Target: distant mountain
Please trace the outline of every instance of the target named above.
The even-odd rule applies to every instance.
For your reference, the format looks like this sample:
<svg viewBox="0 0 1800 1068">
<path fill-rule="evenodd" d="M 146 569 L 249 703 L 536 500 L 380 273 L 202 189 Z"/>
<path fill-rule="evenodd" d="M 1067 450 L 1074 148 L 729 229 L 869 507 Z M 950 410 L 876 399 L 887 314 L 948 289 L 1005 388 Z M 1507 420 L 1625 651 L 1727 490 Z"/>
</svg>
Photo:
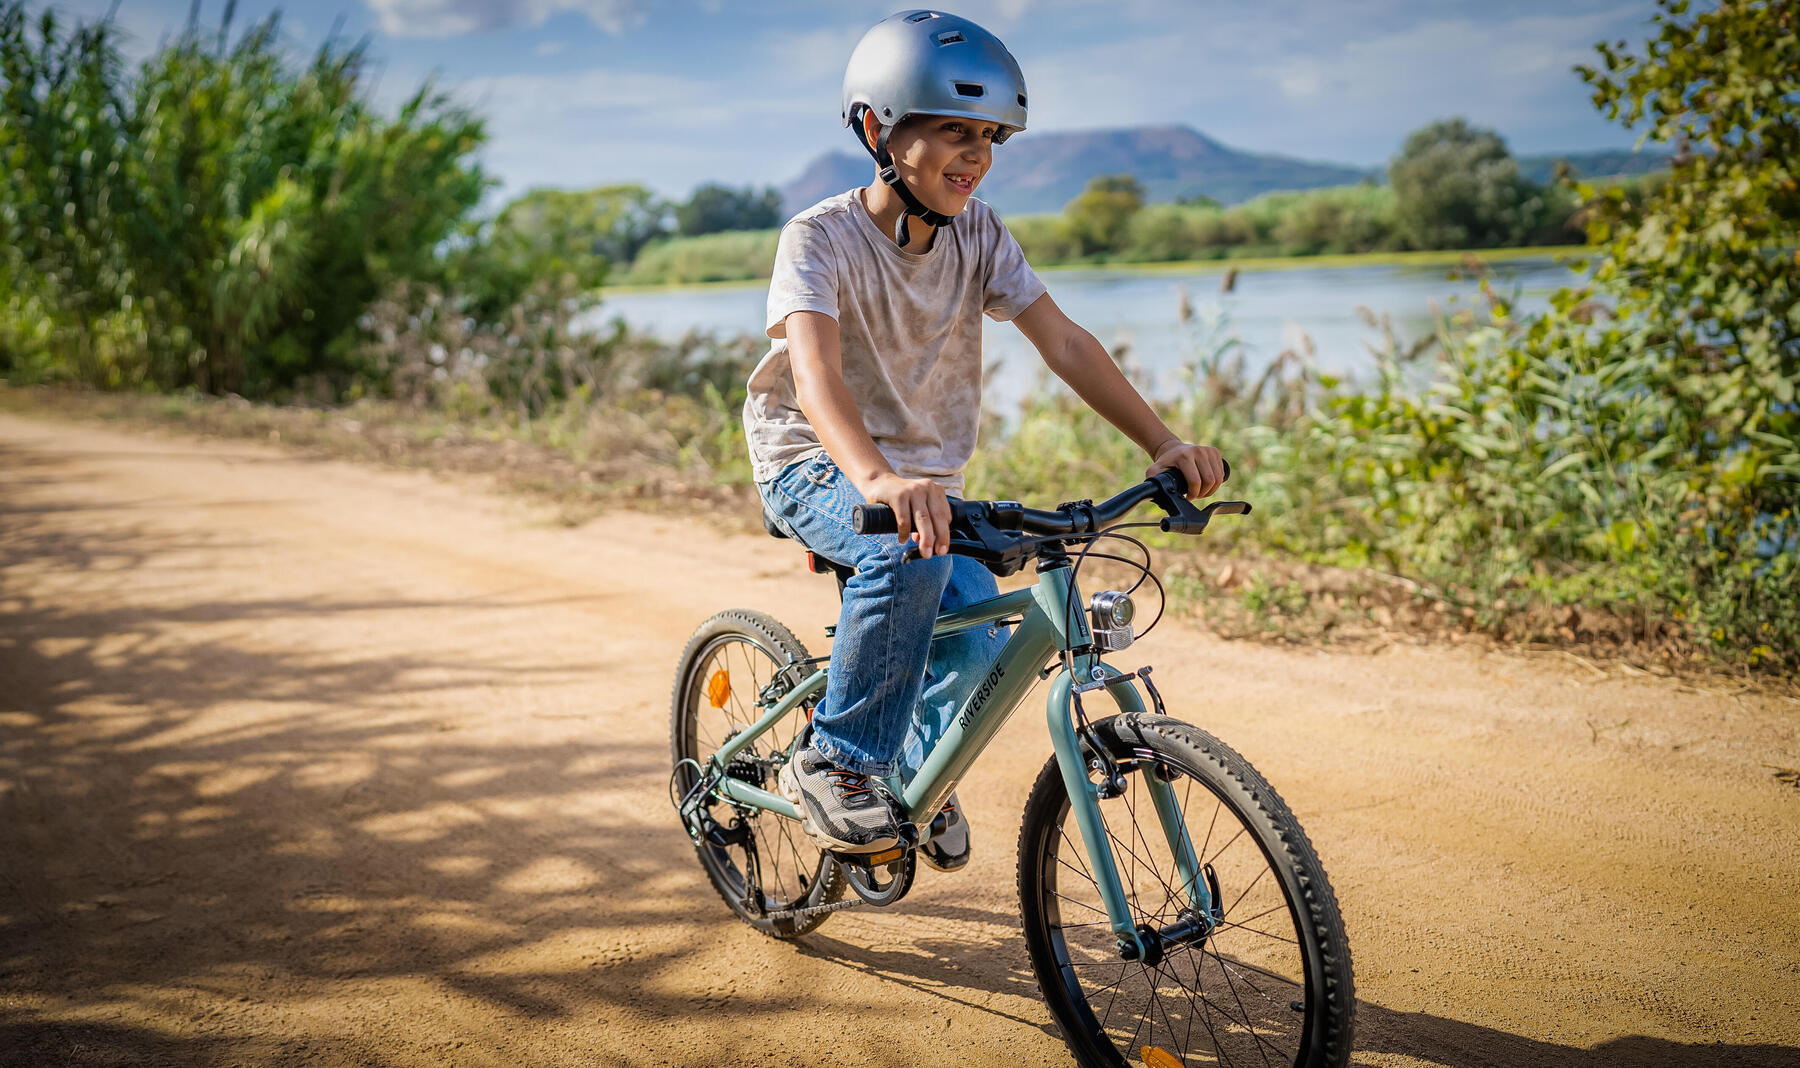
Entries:
<svg viewBox="0 0 1800 1068">
<path fill-rule="evenodd" d="M 1162 202 L 1203 194 L 1228 205 L 1274 190 L 1302 189 L 1353 183 L 1369 175 L 1360 168 L 1234 150 L 1182 125 L 1058 133 L 1022 134 L 996 151 L 995 164 L 977 194 L 1003 214 L 1054 213 L 1081 192 L 1093 176 L 1132 173 L 1144 185 L 1149 202 Z M 792 214 L 832 194 L 867 183 L 874 173 L 870 157 L 837 151 L 815 159 L 800 176 L 780 189 L 785 212 Z"/>
<path fill-rule="evenodd" d="M 788 218 L 828 197 L 872 182 L 875 171 L 872 157 L 867 154 L 857 155 L 841 152 L 830 152 L 815 158 L 798 177 L 779 187 L 783 216 Z"/>
<path fill-rule="evenodd" d="M 1167 202 L 1203 194 L 1229 206 L 1267 192 L 1352 184 L 1364 180 L 1385 181 L 1386 167 L 1370 169 L 1236 150 L 1182 125 L 1021 135 L 995 151 L 995 164 L 977 194 L 1004 215 L 1057 213 L 1097 175 L 1131 173 L 1144 185 L 1148 202 Z M 831 152 L 814 159 L 799 176 L 780 188 L 784 213 L 791 215 L 835 193 L 868 183 L 873 177 L 873 162 L 865 153 Z M 1541 184 L 1549 181 L 1558 160 L 1567 160 L 1578 175 L 1592 178 L 1643 173 L 1666 166 L 1667 156 L 1652 152 L 1606 151 L 1583 153 L 1554 153 L 1519 158 L 1521 173 Z"/>
</svg>

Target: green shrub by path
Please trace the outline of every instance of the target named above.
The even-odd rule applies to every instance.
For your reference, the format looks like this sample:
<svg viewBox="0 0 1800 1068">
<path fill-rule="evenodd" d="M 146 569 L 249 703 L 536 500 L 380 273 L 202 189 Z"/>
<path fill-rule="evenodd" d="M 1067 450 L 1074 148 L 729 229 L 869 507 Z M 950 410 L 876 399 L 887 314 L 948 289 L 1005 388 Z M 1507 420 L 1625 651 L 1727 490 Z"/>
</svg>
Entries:
<svg viewBox="0 0 1800 1068">
<path fill-rule="evenodd" d="M 9 180 L 0 186 L 0 372 L 17 379 L 71 379 L 104 386 L 269 393 L 309 382 L 340 390 L 359 379 L 357 318 L 390 279 L 432 272 L 436 246 L 478 198 L 486 181 L 469 159 L 483 138 L 481 123 L 424 86 L 386 120 L 367 103 L 364 49 L 329 39 L 304 68 L 289 63 L 276 44 L 277 17 L 269 16 L 227 47 L 226 36 L 190 25 L 129 76 L 113 44 L 115 27 L 105 20 L 65 32 L 52 12 L 32 23 L 18 0 L 0 1 L 0 154 Z"/>
</svg>

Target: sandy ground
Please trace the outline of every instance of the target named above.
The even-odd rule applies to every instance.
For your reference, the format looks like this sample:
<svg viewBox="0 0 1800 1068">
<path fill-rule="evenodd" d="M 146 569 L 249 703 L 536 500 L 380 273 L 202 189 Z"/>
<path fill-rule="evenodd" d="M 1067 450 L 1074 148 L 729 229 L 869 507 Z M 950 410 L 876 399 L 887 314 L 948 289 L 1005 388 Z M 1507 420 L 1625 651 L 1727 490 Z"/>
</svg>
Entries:
<svg viewBox="0 0 1800 1068">
<path fill-rule="evenodd" d="M 520 501 L 424 475 L 297 459 L 271 447 L 138 436 L 31 418 L 0 417 L 0 1065 L 1068 1064 L 1027 969 L 1013 886 L 1017 823 L 1031 778 L 1050 752 L 1040 715 L 1019 714 L 961 792 L 976 827 L 976 861 L 956 876 L 929 872 L 899 909 L 842 913 L 798 944 L 765 939 L 735 921 L 706 881 L 667 803 L 667 684 L 686 635 L 716 609 L 769 608 L 818 650 L 836 605 L 830 581 L 806 574 L 794 546 L 671 517 L 622 512 L 567 530 Z M 1359 994 L 1358 1065 L 1800 1065 L 1800 792 L 1763 765 L 1800 766 L 1800 705 L 1775 695 L 1706 693 L 1672 680 L 1605 675 L 1565 661 L 1400 644 L 1373 655 L 1259 647 L 1168 625 L 1126 656 L 1156 664 L 1176 712 L 1214 730 L 1260 767 L 1307 826 L 1343 903 Z"/>
</svg>

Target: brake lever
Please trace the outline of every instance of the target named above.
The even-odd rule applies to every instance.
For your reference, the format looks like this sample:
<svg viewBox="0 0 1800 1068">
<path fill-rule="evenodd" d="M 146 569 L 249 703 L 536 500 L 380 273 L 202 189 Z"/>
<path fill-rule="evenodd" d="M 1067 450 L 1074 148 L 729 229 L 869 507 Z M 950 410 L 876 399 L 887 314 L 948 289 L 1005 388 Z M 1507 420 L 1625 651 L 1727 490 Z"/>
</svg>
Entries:
<svg viewBox="0 0 1800 1068">
<path fill-rule="evenodd" d="M 1249 514 L 1253 507 L 1246 501 L 1217 501 L 1199 509 L 1179 491 L 1183 486 L 1178 472 L 1165 470 L 1152 478 L 1158 487 L 1151 499 L 1168 514 L 1160 523 L 1161 531 L 1187 534 L 1199 534 L 1205 530 L 1211 518 L 1216 514 Z"/>
<path fill-rule="evenodd" d="M 909 539 L 902 556 L 902 563 L 908 563 L 925 558 L 920 554 L 920 544 L 917 540 Z M 943 556 L 952 555 L 954 549 L 960 547 L 966 549 L 979 549 L 983 547 L 980 542 L 959 538 L 952 538 L 950 542 L 951 550 L 934 555 Z"/>
<path fill-rule="evenodd" d="M 1188 534 L 1203 533 L 1214 514 L 1249 514 L 1253 507 L 1246 501 L 1218 501 L 1197 510 L 1184 500 L 1182 514 L 1165 517 L 1160 523 L 1161 531 Z"/>
</svg>

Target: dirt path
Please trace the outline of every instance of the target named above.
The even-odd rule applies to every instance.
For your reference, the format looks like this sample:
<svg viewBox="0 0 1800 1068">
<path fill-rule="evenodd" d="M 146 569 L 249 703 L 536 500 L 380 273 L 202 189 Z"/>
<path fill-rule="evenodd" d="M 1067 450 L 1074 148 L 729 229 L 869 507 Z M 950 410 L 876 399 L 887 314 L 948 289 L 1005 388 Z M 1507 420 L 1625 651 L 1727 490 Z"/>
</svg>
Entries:
<svg viewBox="0 0 1800 1068">
<path fill-rule="evenodd" d="M 0 416 L 0 1065 L 1068 1064 L 1026 968 L 1013 893 L 1014 840 L 1026 789 L 1049 750 L 1039 718 L 1020 714 L 963 791 L 976 831 L 976 861 L 955 877 L 929 872 L 899 910 L 842 914 L 798 945 L 764 939 L 733 921 L 704 879 L 665 801 L 667 689 L 674 658 L 691 629 L 717 608 L 767 606 L 817 648 L 836 605 L 829 581 L 806 577 L 790 544 L 711 531 L 693 521 L 619 513 L 571 531 L 540 520 L 527 505 L 421 475 L 295 459 L 273 448 L 128 435 L 62 423 Z M 1139 648 L 1187 714 L 1235 745 L 1267 774 L 1304 822 L 1336 885 L 1352 942 L 1360 1000 L 1358 1065 L 1792 1065 L 1800 1062 L 1800 793 L 1762 765 L 1800 765 L 1800 707 L 1781 698 L 1700 694 L 1669 680 L 1610 677 L 1548 660 L 1399 645 L 1375 656 L 1259 648 L 1169 626 Z"/>
</svg>

